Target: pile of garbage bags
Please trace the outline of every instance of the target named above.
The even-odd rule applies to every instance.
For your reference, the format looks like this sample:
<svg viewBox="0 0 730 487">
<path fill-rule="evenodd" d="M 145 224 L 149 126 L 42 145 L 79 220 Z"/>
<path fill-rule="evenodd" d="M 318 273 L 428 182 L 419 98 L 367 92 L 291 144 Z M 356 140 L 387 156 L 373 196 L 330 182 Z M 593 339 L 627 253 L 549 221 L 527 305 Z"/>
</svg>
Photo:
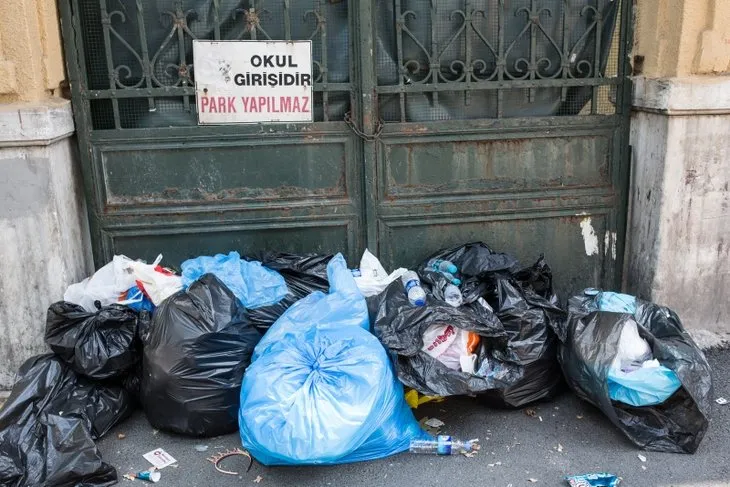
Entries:
<svg viewBox="0 0 730 487">
<path fill-rule="evenodd" d="M 338 464 L 380 458 L 407 450 L 411 441 L 426 439 L 410 408 L 449 396 L 472 396 L 488 407 L 518 408 L 554 397 L 567 385 L 585 400 L 597 406 L 637 446 L 651 450 L 694 453 L 708 428 L 712 387 L 708 362 L 671 310 L 624 294 L 587 289 L 562 306 L 554 291 L 552 271 L 542 255 L 528 267 L 479 241 L 433 253 L 416 269 L 387 272 L 375 256 L 366 250 L 357 268 L 349 269 L 342 255 L 301 255 L 267 252 L 255 258 L 232 253 L 192 258 L 180 264 L 181 276 L 160 265 L 161 255 L 151 265 L 119 255 L 84 281 L 69 287 L 62 300 L 48 308 L 45 339 L 52 353 L 30 358 L 21 368 L 11 396 L 0 414 L 0 484 L 17 487 L 35 485 L 111 485 L 117 481 L 115 469 L 104 463 L 94 442 L 140 406 L 154 428 L 195 437 L 209 437 L 239 431 L 243 446 L 264 465 Z"/>
<path fill-rule="evenodd" d="M 492 251 L 485 243 L 478 242 L 434 253 L 419 268 L 429 298 L 423 307 L 411 306 L 398 282 L 391 284 L 384 294 L 371 300 L 371 316 L 375 333 L 395 356 L 395 365 L 402 383 L 428 396 L 475 395 L 491 405 L 515 408 L 554 396 L 561 389 L 562 381 L 557 356 L 557 337 L 555 330 L 564 314 L 553 291 L 551 270 L 542 257 L 533 266 L 522 268 L 513 256 Z M 445 290 L 457 282 L 460 295 L 456 303 L 448 304 Z M 438 263 L 446 263 L 455 274 L 438 270 Z"/>
</svg>

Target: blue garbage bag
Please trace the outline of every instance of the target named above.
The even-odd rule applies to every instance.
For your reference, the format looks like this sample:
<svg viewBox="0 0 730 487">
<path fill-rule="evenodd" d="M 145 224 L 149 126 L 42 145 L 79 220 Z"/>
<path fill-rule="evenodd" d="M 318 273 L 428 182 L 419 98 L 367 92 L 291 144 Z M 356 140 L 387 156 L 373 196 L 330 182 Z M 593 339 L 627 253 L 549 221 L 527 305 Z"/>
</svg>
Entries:
<svg viewBox="0 0 730 487">
<path fill-rule="evenodd" d="M 294 304 L 270 329 L 255 349 L 251 364 L 243 377 L 239 421 L 242 444 L 263 465 L 337 464 L 381 458 L 407 450 L 412 439 L 425 437 L 405 400 L 402 387 L 395 377 L 385 349 L 369 331 L 368 307 L 342 257 L 339 253 L 328 265 L 328 277 L 331 284 L 330 294 L 315 292 Z"/>
<path fill-rule="evenodd" d="M 233 251 L 226 255 L 220 254 L 213 256 L 202 256 L 183 262 L 181 266 L 183 282 L 185 288 L 205 274 L 212 273 L 228 287 L 247 309 L 253 309 L 274 304 L 280 301 L 287 295 L 288 289 L 284 279 L 279 273 L 263 266 L 260 262 L 242 260 L 238 252 Z"/>
<path fill-rule="evenodd" d="M 153 313 L 156 308 L 152 302 L 140 289 L 136 284 L 128 290 L 123 301 L 127 301 L 125 305 L 137 312 L 146 311 Z"/>
<path fill-rule="evenodd" d="M 631 372 L 626 372 L 610 369 L 607 379 L 609 394 L 612 400 L 639 407 L 657 405 L 667 401 L 681 386 L 681 382 L 674 371 L 664 366 L 657 367 L 644 367 Z"/>
</svg>

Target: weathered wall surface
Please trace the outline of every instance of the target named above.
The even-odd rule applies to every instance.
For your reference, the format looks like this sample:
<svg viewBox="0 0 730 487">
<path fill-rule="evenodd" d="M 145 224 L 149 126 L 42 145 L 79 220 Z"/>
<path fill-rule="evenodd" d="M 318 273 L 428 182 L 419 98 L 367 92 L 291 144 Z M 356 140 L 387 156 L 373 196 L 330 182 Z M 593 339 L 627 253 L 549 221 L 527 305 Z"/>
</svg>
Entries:
<svg viewBox="0 0 730 487">
<path fill-rule="evenodd" d="M 46 351 L 43 339 L 46 309 L 52 302 L 61 298 L 68 284 L 80 280 L 91 270 L 90 247 L 70 102 L 59 98 L 59 86 L 65 77 L 55 0 L 1 0 L 0 5 L 0 263 L 0 390 L 12 387 L 15 373 L 24 360 L 35 354 Z"/>
<path fill-rule="evenodd" d="M 631 142 L 633 148 L 631 205 L 626 282 L 629 291 L 669 306 L 679 313 L 687 327 L 708 346 L 730 338 L 730 287 L 730 128 L 730 63 L 730 3 L 726 0 L 638 0 L 634 64 L 642 73 L 635 79 L 634 114 L 632 119 Z"/>
</svg>

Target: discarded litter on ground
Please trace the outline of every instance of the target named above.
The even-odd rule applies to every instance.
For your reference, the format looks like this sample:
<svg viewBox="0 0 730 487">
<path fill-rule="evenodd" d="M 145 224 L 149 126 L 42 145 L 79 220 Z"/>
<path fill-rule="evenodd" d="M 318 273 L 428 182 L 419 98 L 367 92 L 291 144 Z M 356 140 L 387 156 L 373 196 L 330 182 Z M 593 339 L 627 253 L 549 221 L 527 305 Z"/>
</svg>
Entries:
<svg viewBox="0 0 730 487">
<path fill-rule="evenodd" d="M 564 477 L 570 487 L 618 487 L 621 481 L 621 478 L 608 473 L 593 473 L 587 474 Z"/>
<path fill-rule="evenodd" d="M 158 448 L 156 449 L 144 454 L 143 457 L 154 466 L 158 470 L 177 463 L 175 459 L 162 448 Z"/>
<path fill-rule="evenodd" d="M 551 398 L 563 387 L 563 375 L 579 397 L 594 404 L 637 445 L 648 450 L 694 453 L 707 430 L 712 390 L 709 365 L 672 311 L 629 295 L 592 289 L 570 299 L 566 314 L 553 290 L 553 273 L 543 257 L 525 268 L 513 257 L 477 242 L 435 252 L 412 271 L 400 267 L 389 274 L 375 255 L 366 250 L 357 269 L 349 270 L 343 256 L 267 252 L 254 259 L 234 252 L 190 259 L 182 263 L 183 277 L 160 266 L 161 255 L 151 265 L 119 255 L 84 281 L 69 286 L 62 300 L 48 308 L 45 339 L 53 354 L 34 357 L 23 365 L 0 417 L 0 482 L 17 487 L 64 485 L 107 486 L 117 481 L 116 469 L 104 462 L 94 442 L 131 414 L 140 401 L 157 437 L 157 428 L 196 437 L 214 436 L 239 430 L 243 448 L 218 452 L 207 458 L 221 474 L 240 475 L 226 460 L 245 456 L 249 471 L 254 458 L 266 465 L 336 464 L 369 460 L 407 451 L 424 454 L 476 456 L 479 440 L 461 441 L 440 433 L 445 424 L 435 416 L 416 421 L 411 409 L 452 396 L 475 396 L 486 406 L 518 408 Z M 143 455 L 155 467 L 123 477 L 151 482 L 160 481 L 159 469 L 178 464 L 166 450 L 158 449 Z M 621 479 L 608 473 L 565 477 L 572 487 L 616 487 Z M 522 412 L 543 422 L 534 406 Z M 197 444 L 194 450 L 205 453 L 209 445 Z M 714 402 L 723 406 L 729 401 L 719 396 Z M 550 451 L 565 452 L 559 442 Z M 66 438 L 60 448 L 53 439 Z"/>
</svg>

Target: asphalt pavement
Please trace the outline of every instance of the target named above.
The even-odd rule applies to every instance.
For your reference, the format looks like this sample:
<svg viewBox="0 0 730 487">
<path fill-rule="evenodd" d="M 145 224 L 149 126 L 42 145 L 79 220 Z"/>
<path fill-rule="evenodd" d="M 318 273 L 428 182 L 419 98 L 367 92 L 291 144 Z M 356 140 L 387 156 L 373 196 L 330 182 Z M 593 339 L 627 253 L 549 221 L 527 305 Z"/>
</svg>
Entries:
<svg viewBox="0 0 730 487">
<path fill-rule="evenodd" d="M 533 406 L 534 416 L 528 415 L 524 410 L 510 411 L 488 409 L 468 399 L 452 398 L 442 403 L 422 405 L 416 412 L 418 417 L 436 417 L 444 422 L 443 433 L 464 439 L 479 438 L 482 446 L 477 456 L 469 458 L 463 456 L 441 457 L 405 453 L 377 461 L 328 467 L 266 467 L 254 462 L 250 471 L 245 472 L 247 461 L 239 456 L 226 461 L 226 468 L 240 471 L 240 475 L 232 476 L 218 473 L 206 459 L 216 452 L 241 446 L 237 434 L 211 439 L 190 439 L 154 431 L 141 412 L 112 431 L 98 443 L 106 461 L 117 467 L 119 474 L 147 469 L 149 465 L 141 455 L 156 448 L 163 448 L 178 461 L 177 465 L 164 468 L 158 485 L 181 487 L 227 486 L 374 487 L 386 486 L 417 487 L 444 486 L 474 487 L 565 486 L 564 475 L 606 471 L 623 477 L 622 487 L 661 487 L 678 486 L 708 487 L 730 486 L 730 404 L 724 406 L 714 405 L 712 423 L 698 452 L 693 455 L 665 454 L 639 451 L 594 408 L 567 392 L 553 401 Z M 716 350 L 707 354 L 714 373 L 715 397 L 730 397 L 730 350 Z M 647 459 L 641 462 L 639 454 Z"/>
</svg>

